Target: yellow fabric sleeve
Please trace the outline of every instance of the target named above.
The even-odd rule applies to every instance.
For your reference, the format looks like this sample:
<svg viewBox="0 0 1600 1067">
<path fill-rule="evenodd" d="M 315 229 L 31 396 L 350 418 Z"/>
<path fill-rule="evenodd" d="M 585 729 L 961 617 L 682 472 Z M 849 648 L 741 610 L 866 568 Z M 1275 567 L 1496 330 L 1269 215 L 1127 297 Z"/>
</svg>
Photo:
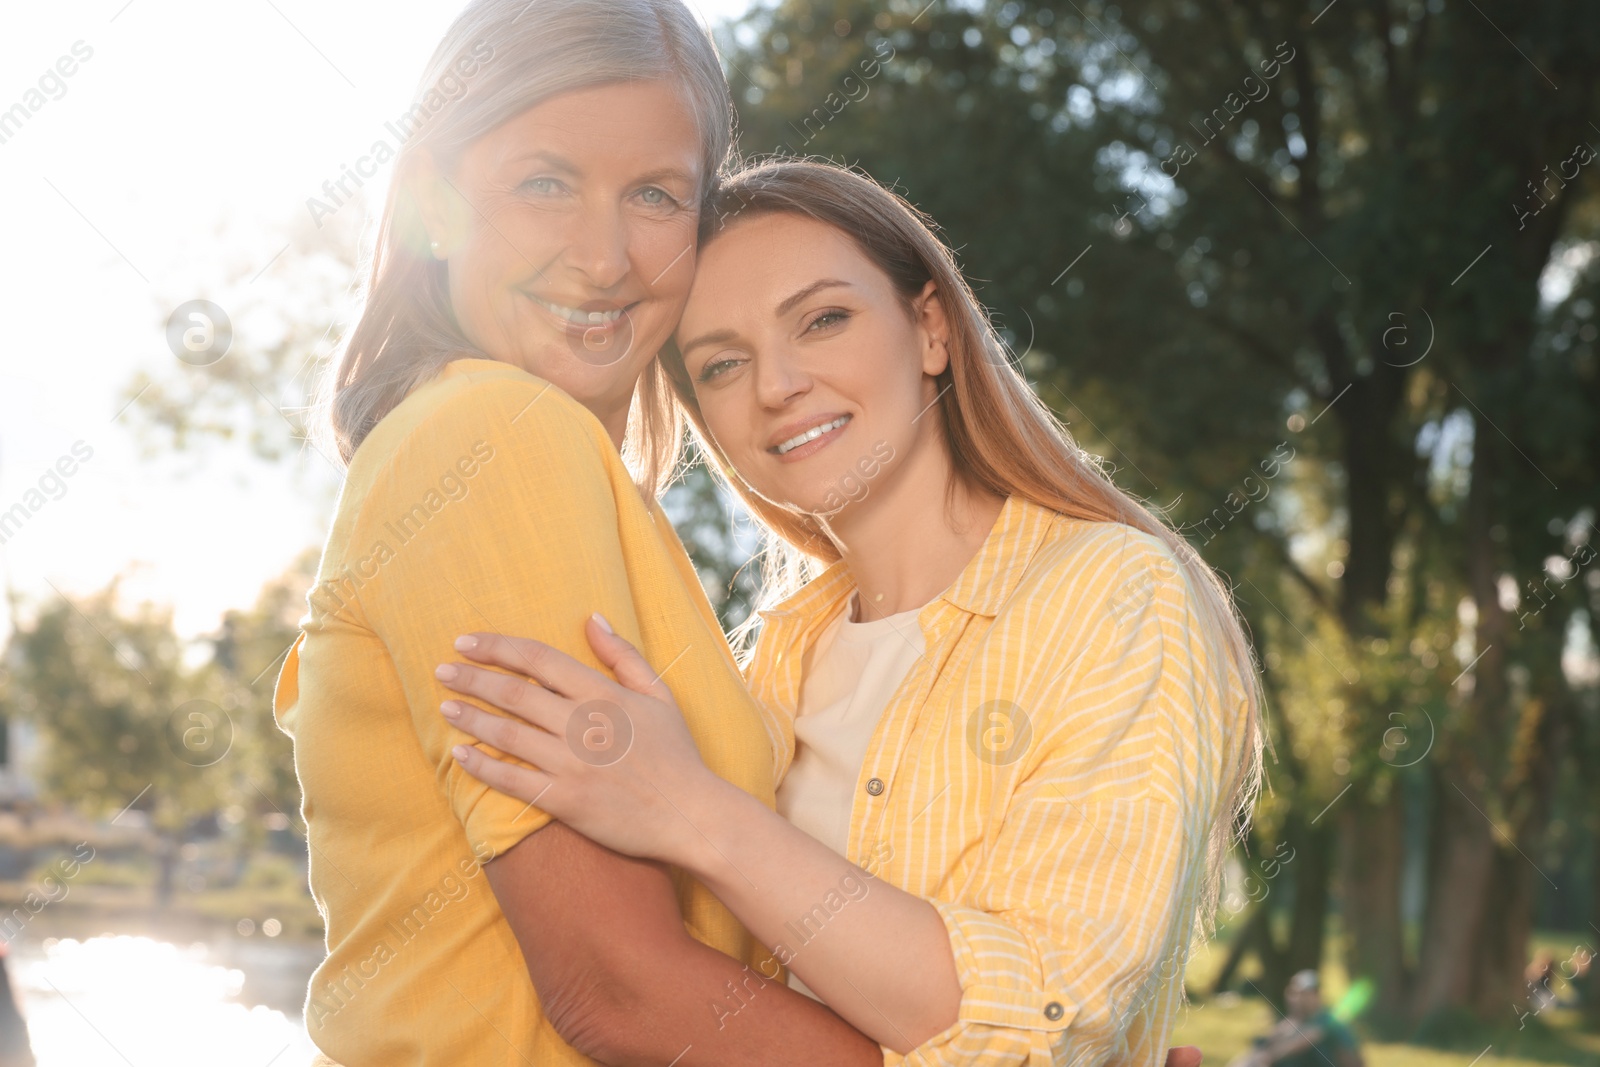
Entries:
<svg viewBox="0 0 1600 1067">
<path fill-rule="evenodd" d="M 351 544 L 371 547 L 355 566 L 359 576 L 377 572 L 359 588 L 359 603 L 368 624 L 385 644 L 403 685 L 418 742 L 475 850 L 486 844 L 496 856 L 550 821 L 546 813 L 493 790 L 463 771 L 450 753 L 454 745 L 477 743 L 442 717 L 438 705 L 453 695 L 433 674 L 439 664 L 458 660 L 453 639 L 472 630 L 537 638 L 601 670 L 582 631 L 585 618 L 599 610 L 628 640 L 639 641 L 628 575 L 618 533 L 616 492 L 637 493 L 594 416 L 560 391 L 536 379 L 495 379 L 464 382 L 406 437 L 377 476 L 356 520 Z"/>
</svg>

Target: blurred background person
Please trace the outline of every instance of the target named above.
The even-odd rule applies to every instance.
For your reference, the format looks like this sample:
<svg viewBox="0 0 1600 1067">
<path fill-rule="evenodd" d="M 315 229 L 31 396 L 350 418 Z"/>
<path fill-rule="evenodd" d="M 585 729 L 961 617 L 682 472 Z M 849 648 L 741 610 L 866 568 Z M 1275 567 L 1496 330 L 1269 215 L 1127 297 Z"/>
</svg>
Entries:
<svg viewBox="0 0 1600 1067">
<path fill-rule="evenodd" d="M 1555 977 L 1555 963 L 1553 955 L 1547 951 L 1542 950 L 1535 954 L 1525 973 L 1529 1001 L 1535 1014 L 1555 1005 L 1557 1000 L 1552 984 Z"/>
<path fill-rule="evenodd" d="M 1287 1013 L 1268 1034 L 1256 1039 L 1254 1048 L 1233 1061 L 1232 1067 L 1312 1067 L 1325 1064 L 1334 1067 L 1365 1067 L 1354 1033 L 1322 1003 L 1317 972 L 1303 969 L 1290 979 L 1285 992 Z"/>
</svg>

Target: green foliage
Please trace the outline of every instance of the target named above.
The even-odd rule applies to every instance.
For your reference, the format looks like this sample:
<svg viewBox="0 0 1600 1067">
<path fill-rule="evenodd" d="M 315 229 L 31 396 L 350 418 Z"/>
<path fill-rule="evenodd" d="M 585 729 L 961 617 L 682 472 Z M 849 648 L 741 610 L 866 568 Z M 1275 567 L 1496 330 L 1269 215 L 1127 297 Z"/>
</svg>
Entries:
<svg viewBox="0 0 1600 1067">
<path fill-rule="evenodd" d="M 721 487 L 702 460 L 688 467 L 667 493 L 663 504 L 702 580 L 702 584 L 725 630 L 730 631 L 750 615 L 757 594 L 759 561 L 751 558 L 759 544 L 758 527 L 731 492 Z"/>
<path fill-rule="evenodd" d="M 208 774 L 180 757 L 184 734 L 200 715 L 207 725 L 218 722 L 224 696 L 213 679 L 187 671 L 182 664 L 182 650 L 170 624 L 170 614 L 147 607 L 130 616 L 117 612 L 114 587 L 80 604 L 60 599 L 42 607 L 32 625 L 14 633 L 7 657 L 6 702 L 8 714 L 25 715 L 37 725 L 46 742 L 36 771 L 41 789 L 48 795 L 71 800 L 88 814 L 113 816 L 130 805 L 149 814 L 154 824 L 166 832 L 178 832 L 192 813 L 219 803 L 224 786 L 218 774 Z"/>
<path fill-rule="evenodd" d="M 231 809 L 296 817 L 299 803 L 290 740 L 277 728 L 270 704 L 276 670 L 293 635 L 316 554 L 308 553 L 291 573 L 267 586 L 253 610 L 229 613 L 210 657 L 197 664 L 172 630 L 170 612 L 143 606 L 130 612 L 118 605 L 116 586 L 83 601 L 54 598 L 13 633 L 0 675 L 0 715 L 25 717 L 36 725 L 42 742 L 37 766 L 31 769 L 45 798 L 68 802 L 86 815 L 120 819 L 125 809 L 144 813 L 159 832 L 176 839 L 198 818 Z"/>
</svg>

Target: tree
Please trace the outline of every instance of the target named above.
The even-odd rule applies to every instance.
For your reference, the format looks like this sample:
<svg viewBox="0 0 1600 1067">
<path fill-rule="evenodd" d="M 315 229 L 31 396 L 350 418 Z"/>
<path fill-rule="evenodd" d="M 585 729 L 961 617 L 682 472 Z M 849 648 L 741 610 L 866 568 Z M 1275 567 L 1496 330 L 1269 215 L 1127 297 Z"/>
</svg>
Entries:
<svg viewBox="0 0 1600 1067">
<path fill-rule="evenodd" d="M 21 715 L 36 723 L 43 743 L 36 775 L 43 796 L 70 802 L 84 814 L 116 818 L 130 810 L 144 813 L 160 840 L 158 900 L 164 905 L 170 901 L 178 847 L 195 816 L 218 809 L 238 792 L 227 757 L 235 742 L 231 717 L 234 700 L 211 675 L 186 671 L 169 612 L 146 607 L 131 616 L 117 611 L 115 585 L 82 603 L 58 598 L 41 607 L 32 623 L 13 631 L 6 653 L 4 686 L 0 693 L 6 716 Z"/>
<path fill-rule="evenodd" d="M 0 674 L 0 716 L 23 716 L 37 724 L 42 744 L 37 774 L 43 796 L 70 803 L 86 815 L 119 818 L 127 811 L 143 812 L 160 839 L 158 897 L 163 906 L 170 901 L 178 850 L 186 837 L 220 812 L 232 809 L 248 814 L 240 841 L 259 844 L 263 822 L 298 820 L 300 797 L 289 738 L 278 728 L 271 705 L 276 672 L 297 630 L 317 557 L 314 550 L 304 553 L 288 573 L 266 585 L 252 610 L 228 612 L 212 644 L 213 657 L 195 664 L 172 629 L 170 612 L 145 605 L 131 612 L 118 605 L 116 585 L 81 601 L 55 597 L 13 631 Z"/>
<path fill-rule="evenodd" d="M 213 656 L 210 666 L 222 677 L 232 694 L 240 734 L 250 740 L 240 751 L 240 772 L 245 776 L 244 803 L 247 810 L 262 816 L 276 814 L 293 822 L 299 819 L 300 791 L 293 761 L 292 741 L 278 726 L 272 706 L 277 675 L 293 642 L 297 639 L 321 552 L 315 548 L 304 550 L 281 576 L 265 584 L 250 610 L 231 610 L 224 615 L 219 633 L 212 638 Z"/>
<path fill-rule="evenodd" d="M 268 265 L 247 264 L 206 296 L 227 319 L 212 324 L 202 352 L 178 354 L 166 370 L 137 372 L 123 388 L 126 417 L 148 452 L 183 451 L 219 441 L 242 441 L 257 457 L 275 462 L 302 448 L 316 451 L 336 473 L 343 473 L 335 453 L 319 440 L 314 424 L 320 378 L 344 330 L 357 277 L 359 213 L 349 212 L 322 229 L 300 218 L 288 231 L 289 245 Z M 156 310 L 163 323 L 176 311 L 165 305 Z"/>
</svg>

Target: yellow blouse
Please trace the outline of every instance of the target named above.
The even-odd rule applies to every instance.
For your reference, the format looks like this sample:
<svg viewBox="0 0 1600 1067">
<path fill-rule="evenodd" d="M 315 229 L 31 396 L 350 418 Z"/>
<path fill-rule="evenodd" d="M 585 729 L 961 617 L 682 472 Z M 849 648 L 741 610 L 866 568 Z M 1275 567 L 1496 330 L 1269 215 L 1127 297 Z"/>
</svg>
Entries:
<svg viewBox="0 0 1600 1067">
<path fill-rule="evenodd" d="M 1162 541 L 1125 525 L 1077 521 L 1013 495 L 980 550 L 952 585 L 917 615 L 926 648 L 885 707 L 858 773 L 847 856 L 875 876 L 932 902 L 946 926 L 963 991 L 957 1023 L 904 1056 L 885 1049 L 886 1065 L 1161 1064 L 1178 1004 L 1212 827 L 1227 814 L 1227 791 L 1248 752 L 1243 688 L 1196 618 L 1194 596 Z M 791 739 L 805 653 L 855 588 L 842 564 L 835 566 L 769 612 L 746 676 L 755 695 L 781 716 L 779 726 Z"/>
<path fill-rule="evenodd" d="M 546 813 L 492 790 L 462 771 L 450 754 L 453 745 L 473 742 L 439 715 L 438 704 L 451 695 L 433 676 L 435 665 L 455 659 L 453 638 L 474 629 L 537 637 L 598 668 L 581 626 L 597 610 L 666 674 L 707 766 L 771 806 L 776 729 L 751 700 L 687 555 L 658 503 L 644 501 L 598 420 L 559 389 L 511 366 L 486 359 L 453 362 L 383 419 L 353 457 L 309 602 L 310 612 L 279 676 L 274 711 L 294 745 L 309 841 L 311 891 L 326 923 L 328 957 L 312 978 L 305 1013 L 309 1034 L 322 1051 L 343 1064 L 462 1065 L 477 1067 L 588 1064 L 543 1018 L 519 948 L 482 873 L 482 865 L 550 821 Z M 768 956 L 706 888 L 679 872 L 674 879 L 688 932 L 706 944 L 755 965 Z"/>
</svg>

